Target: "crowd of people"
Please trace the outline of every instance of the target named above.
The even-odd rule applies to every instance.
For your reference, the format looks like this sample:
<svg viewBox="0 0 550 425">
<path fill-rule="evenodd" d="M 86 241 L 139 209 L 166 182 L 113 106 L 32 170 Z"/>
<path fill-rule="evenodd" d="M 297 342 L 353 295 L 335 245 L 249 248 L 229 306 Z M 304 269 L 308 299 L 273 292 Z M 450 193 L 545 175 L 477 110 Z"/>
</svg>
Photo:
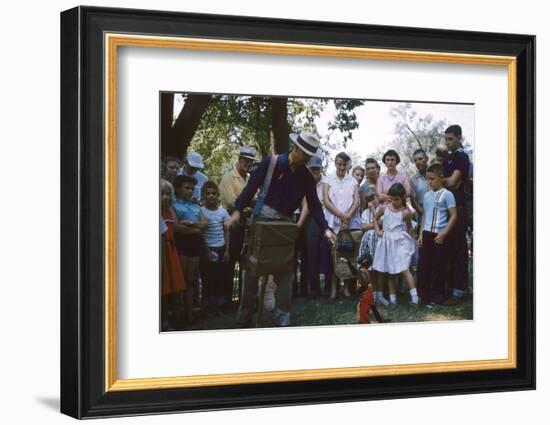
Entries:
<svg viewBox="0 0 550 425">
<path fill-rule="evenodd" d="M 235 315 L 236 327 L 251 327 L 258 308 L 258 282 L 263 277 L 244 272 L 241 261 L 247 218 L 266 221 L 276 220 L 296 223 L 299 235 L 295 247 L 296 268 L 294 272 L 275 273 L 266 277 L 272 304 L 274 323 L 279 326 L 291 325 L 292 296 L 328 297 L 331 302 L 342 296 L 353 296 L 355 281 L 341 280 L 335 272 L 335 252 L 343 235 L 354 233 L 360 240 L 356 263 L 367 267 L 374 290 L 374 302 L 391 310 L 396 305 L 400 286 L 406 283 L 410 308 L 453 306 L 463 301 L 469 289 L 467 231 L 472 229 L 472 176 L 470 159 L 461 144 L 462 132 L 460 125 L 452 125 L 444 131 L 445 142 L 432 153 L 417 148 L 412 157 L 417 171 L 412 177 L 399 168 L 400 154 L 391 148 L 380 158 L 386 170 L 383 174 L 378 159 L 368 158 L 364 165 L 352 166 L 350 156 L 344 152 L 337 153 L 334 161 L 335 173 L 325 175 L 317 137 L 305 131 L 291 134 L 292 146 L 289 152 L 265 157 L 251 173 L 257 152 L 251 147 L 242 147 L 233 169 L 225 174 L 217 185 L 203 173 L 204 163 L 199 153 L 189 151 L 183 163 L 172 157 L 164 158 L 161 185 L 162 279 L 162 330 L 188 329 L 193 323 L 193 315 L 199 306 L 205 314 L 214 316 Z"/>
</svg>

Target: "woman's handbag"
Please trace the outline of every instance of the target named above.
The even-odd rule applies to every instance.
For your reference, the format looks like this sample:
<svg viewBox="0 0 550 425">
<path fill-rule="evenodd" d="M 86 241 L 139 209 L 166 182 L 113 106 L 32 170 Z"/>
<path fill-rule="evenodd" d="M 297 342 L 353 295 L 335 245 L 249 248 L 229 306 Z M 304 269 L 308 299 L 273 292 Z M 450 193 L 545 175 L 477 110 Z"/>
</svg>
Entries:
<svg viewBox="0 0 550 425">
<path fill-rule="evenodd" d="M 350 279 L 354 277 L 351 273 L 345 262 L 341 260 L 343 258 L 352 262 L 354 262 L 357 257 L 363 233 L 361 229 L 351 230 L 346 229 L 339 232 L 337 236 L 337 242 L 335 246 L 332 250 L 333 255 L 332 255 L 334 267 L 334 272 L 336 277 L 341 280 Z"/>
</svg>

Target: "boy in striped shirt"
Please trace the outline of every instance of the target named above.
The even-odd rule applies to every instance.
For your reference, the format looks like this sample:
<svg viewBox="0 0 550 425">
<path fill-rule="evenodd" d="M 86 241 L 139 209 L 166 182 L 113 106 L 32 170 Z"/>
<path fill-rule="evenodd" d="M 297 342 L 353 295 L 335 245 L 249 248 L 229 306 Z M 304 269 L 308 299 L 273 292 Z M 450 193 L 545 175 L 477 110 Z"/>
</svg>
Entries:
<svg viewBox="0 0 550 425">
<path fill-rule="evenodd" d="M 457 219 L 456 203 L 453 193 L 443 187 L 444 175 L 443 165 L 433 164 L 427 170 L 426 175 L 430 189 L 423 197 L 424 212 L 421 224 L 421 232 L 418 240 L 420 251 L 418 270 L 418 288 L 420 297 L 428 307 L 432 307 L 443 302 L 445 298 L 445 283 L 447 275 L 449 247 L 447 239 Z"/>
</svg>

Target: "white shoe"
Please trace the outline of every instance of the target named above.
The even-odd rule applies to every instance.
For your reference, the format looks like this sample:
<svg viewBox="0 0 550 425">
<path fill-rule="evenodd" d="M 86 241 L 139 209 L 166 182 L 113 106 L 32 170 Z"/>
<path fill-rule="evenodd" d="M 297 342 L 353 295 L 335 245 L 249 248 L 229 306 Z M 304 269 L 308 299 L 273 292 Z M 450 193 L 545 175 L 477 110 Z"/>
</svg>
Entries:
<svg viewBox="0 0 550 425">
<path fill-rule="evenodd" d="M 375 300 L 375 304 L 377 305 L 388 306 L 390 303 L 390 301 L 385 298 L 382 296 L 383 297 L 379 297 Z"/>
<path fill-rule="evenodd" d="M 263 302 L 263 307 L 265 311 L 272 311 L 275 307 L 276 302 L 275 295 L 275 291 L 277 287 L 276 283 L 273 281 L 269 281 L 266 285 Z"/>
<path fill-rule="evenodd" d="M 278 309 L 275 309 L 273 313 L 276 325 L 280 327 L 286 327 L 290 325 L 290 312 L 286 312 Z"/>
</svg>

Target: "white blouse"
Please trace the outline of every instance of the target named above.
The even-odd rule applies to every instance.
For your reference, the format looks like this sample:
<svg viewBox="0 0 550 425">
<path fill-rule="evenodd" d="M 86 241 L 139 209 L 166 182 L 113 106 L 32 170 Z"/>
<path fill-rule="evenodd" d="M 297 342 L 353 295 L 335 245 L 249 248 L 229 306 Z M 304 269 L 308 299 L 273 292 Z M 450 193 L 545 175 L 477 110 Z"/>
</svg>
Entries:
<svg viewBox="0 0 550 425">
<path fill-rule="evenodd" d="M 345 213 L 350 209 L 353 204 L 353 199 L 355 191 L 357 187 L 357 181 L 351 175 L 347 174 L 341 179 L 336 176 L 336 173 L 328 177 L 327 183 L 329 187 L 328 190 L 328 196 L 333 205 L 340 211 Z M 327 210 L 326 213 L 328 225 L 332 228 L 335 233 L 338 233 L 341 225 L 341 220 L 336 216 Z M 351 229 L 360 229 L 361 227 L 360 214 L 359 207 L 350 221 L 348 228 Z"/>
</svg>

